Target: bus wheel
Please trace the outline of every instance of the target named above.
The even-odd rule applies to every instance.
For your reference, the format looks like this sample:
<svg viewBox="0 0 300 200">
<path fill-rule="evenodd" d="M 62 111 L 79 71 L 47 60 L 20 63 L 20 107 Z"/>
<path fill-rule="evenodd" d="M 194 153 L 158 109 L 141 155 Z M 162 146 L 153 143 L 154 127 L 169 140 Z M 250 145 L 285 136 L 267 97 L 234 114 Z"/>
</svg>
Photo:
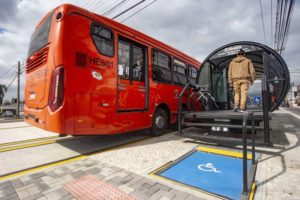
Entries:
<svg viewBox="0 0 300 200">
<path fill-rule="evenodd" d="M 158 108 L 155 113 L 153 117 L 152 123 L 151 134 L 155 136 L 157 136 L 161 135 L 165 132 L 168 127 L 168 118 L 167 114 L 165 110 L 161 108 Z"/>
</svg>

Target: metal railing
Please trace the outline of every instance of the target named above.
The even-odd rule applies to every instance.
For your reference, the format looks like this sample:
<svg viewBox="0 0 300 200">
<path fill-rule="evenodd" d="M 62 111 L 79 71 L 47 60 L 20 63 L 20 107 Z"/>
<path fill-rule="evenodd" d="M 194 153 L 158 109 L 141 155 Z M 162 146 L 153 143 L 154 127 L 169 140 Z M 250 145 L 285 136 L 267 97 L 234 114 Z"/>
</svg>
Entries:
<svg viewBox="0 0 300 200">
<path fill-rule="evenodd" d="M 249 194 L 248 181 L 248 177 L 247 162 L 248 158 L 247 149 L 247 128 L 248 118 L 251 117 L 251 143 L 252 161 L 252 165 L 253 167 L 256 163 L 255 158 L 255 120 L 253 111 L 248 113 L 244 113 L 243 115 L 242 134 L 243 155 L 243 195 L 247 195 Z"/>
<path fill-rule="evenodd" d="M 186 90 L 188 89 L 188 110 L 190 105 L 189 103 L 190 99 L 189 91 L 190 93 L 190 88 L 195 87 L 195 85 L 194 85 L 189 82 L 184 86 L 184 87 L 178 97 L 178 133 L 181 134 L 182 126 L 182 98 Z"/>
</svg>

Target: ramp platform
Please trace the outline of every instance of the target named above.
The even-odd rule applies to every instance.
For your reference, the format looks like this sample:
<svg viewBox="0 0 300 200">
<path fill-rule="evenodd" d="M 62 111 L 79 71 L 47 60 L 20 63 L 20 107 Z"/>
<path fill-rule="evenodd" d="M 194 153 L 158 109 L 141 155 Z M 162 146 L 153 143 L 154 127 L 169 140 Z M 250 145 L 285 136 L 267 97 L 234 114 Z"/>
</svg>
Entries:
<svg viewBox="0 0 300 200">
<path fill-rule="evenodd" d="M 252 188 L 251 192 L 247 194 L 243 194 L 243 165 L 242 152 L 231 151 L 227 150 L 203 147 L 198 147 L 180 158 L 162 167 L 151 174 L 159 177 L 165 180 L 169 181 L 198 190 L 203 191 L 215 196 L 227 199 L 253 199 L 254 186 L 253 183 L 256 169 L 256 165 L 251 163 L 252 155 L 250 154 L 247 155 L 247 170 L 249 186 Z"/>
</svg>

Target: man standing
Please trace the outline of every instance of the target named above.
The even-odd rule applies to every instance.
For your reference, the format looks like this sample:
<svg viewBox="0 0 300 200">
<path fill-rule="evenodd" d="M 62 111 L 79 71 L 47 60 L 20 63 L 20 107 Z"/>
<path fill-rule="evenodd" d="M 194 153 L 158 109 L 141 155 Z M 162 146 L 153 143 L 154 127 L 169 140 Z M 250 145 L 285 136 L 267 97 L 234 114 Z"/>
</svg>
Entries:
<svg viewBox="0 0 300 200">
<path fill-rule="evenodd" d="M 245 53 L 241 48 L 238 53 L 236 58 L 233 59 L 230 63 L 228 73 L 228 83 L 233 86 L 234 90 L 234 107 L 233 111 L 236 112 L 239 110 L 239 105 L 240 107 L 241 112 L 246 112 L 246 104 L 248 93 L 249 85 L 252 85 L 255 79 L 256 79 L 256 75 L 255 70 L 251 61 L 251 60 L 245 57 Z"/>
</svg>

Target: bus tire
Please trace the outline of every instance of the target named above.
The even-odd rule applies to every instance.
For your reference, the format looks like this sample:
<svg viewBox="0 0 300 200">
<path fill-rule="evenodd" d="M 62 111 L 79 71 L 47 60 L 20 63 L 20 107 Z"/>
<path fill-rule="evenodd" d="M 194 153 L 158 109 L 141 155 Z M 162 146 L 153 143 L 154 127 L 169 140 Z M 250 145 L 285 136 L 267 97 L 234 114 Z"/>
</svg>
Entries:
<svg viewBox="0 0 300 200">
<path fill-rule="evenodd" d="M 160 108 L 158 108 L 154 114 L 153 117 L 152 121 L 151 134 L 154 136 L 159 136 L 161 135 L 167 130 L 168 126 L 168 117 L 167 113 L 164 109 Z"/>
</svg>

